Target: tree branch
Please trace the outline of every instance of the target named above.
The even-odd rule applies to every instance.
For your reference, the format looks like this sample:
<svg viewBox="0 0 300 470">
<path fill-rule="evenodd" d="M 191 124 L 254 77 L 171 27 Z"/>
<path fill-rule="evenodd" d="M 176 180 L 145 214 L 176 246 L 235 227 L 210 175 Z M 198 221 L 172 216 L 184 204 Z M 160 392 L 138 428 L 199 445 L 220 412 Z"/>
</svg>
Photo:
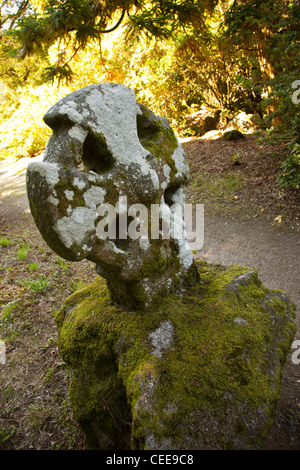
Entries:
<svg viewBox="0 0 300 470">
<path fill-rule="evenodd" d="M 99 33 L 104 34 L 104 33 L 108 33 L 112 32 L 117 29 L 123 20 L 126 12 L 125 8 L 124 10 L 123 8 L 121 16 L 117 23 L 111 28 L 107 30 L 99 30 Z"/>
</svg>

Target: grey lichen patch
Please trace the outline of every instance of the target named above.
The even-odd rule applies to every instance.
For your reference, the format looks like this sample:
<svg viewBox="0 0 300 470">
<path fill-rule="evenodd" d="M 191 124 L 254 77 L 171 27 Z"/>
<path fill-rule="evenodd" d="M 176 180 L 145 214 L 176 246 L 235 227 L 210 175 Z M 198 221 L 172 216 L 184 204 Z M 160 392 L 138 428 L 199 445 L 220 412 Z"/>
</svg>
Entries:
<svg viewBox="0 0 300 470">
<path fill-rule="evenodd" d="M 53 227 L 56 232 L 61 240 L 68 249 L 73 246 L 78 247 L 78 251 L 83 246 L 85 239 L 87 235 L 87 227 L 94 227 L 94 231 L 96 230 L 95 223 L 97 216 L 93 208 L 82 207 L 78 207 L 73 210 L 69 216 L 65 216 L 58 220 Z"/>
<path fill-rule="evenodd" d="M 172 159 L 174 160 L 177 171 L 175 175 L 175 177 L 183 178 L 188 181 L 189 175 L 189 167 L 183 150 L 181 146 L 179 144 L 175 149 L 172 155 Z"/>
<path fill-rule="evenodd" d="M 68 133 L 70 136 L 71 137 L 76 139 L 80 142 L 83 143 L 85 140 L 87 135 L 87 131 L 83 129 L 80 125 L 76 124 L 74 126 L 69 129 Z"/>
<path fill-rule="evenodd" d="M 135 414 L 140 414 L 140 416 L 146 413 L 151 413 L 154 404 L 157 400 L 155 395 L 157 391 L 159 383 L 159 378 L 154 368 L 151 363 L 146 363 L 138 372 L 135 377 L 135 381 L 139 387 L 139 394 L 138 398 L 135 403 L 134 408 Z"/>
<path fill-rule="evenodd" d="M 57 209 L 58 209 L 56 219 L 60 219 L 65 216 L 67 217 L 70 213 L 70 207 L 73 210 L 79 207 L 84 207 L 85 203 L 82 190 L 76 190 L 73 186 L 71 178 L 64 178 L 55 185 L 54 189 L 56 196 L 54 197 L 58 200 Z"/>
<path fill-rule="evenodd" d="M 73 181 L 73 185 L 80 190 L 81 190 L 85 189 L 87 184 L 86 181 L 83 180 L 77 177 L 75 177 Z"/>
<path fill-rule="evenodd" d="M 52 194 L 47 198 L 47 202 L 56 206 L 58 206 L 59 202 L 58 198 L 56 197 Z"/>
<path fill-rule="evenodd" d="M 57 163 L 32 162 L 30 165 L 29 171 L 27 173 L 27 183 L 30 184 L 30 175 L 34 173 L 34 172 L 38 172 L 41 177 L 46 180 L 47 184 L 52 187 L 56 187 L 54 186 L 60 181 L 59 172 L 59 167 Z"/>
<path fill-rule="evenodd" d="M 235 320 L 233 321 L 239 325 L 245 325 L 249 322 L 248 321 L 242 318 L 236 317 L 238 318 L 233 319 Z"/>
<path fill-rule="evenodd" d="M 171 321 L 169 319 L 168 321 L 162 322 L 157 330 L 149 334 L 149 338 L 151 343 L 154 349 L 151 353 L 159 357 L 161 357 L 163 351 L 170 348 L 173 340 L 174 332 L 174 328 Z"/>
</svg>

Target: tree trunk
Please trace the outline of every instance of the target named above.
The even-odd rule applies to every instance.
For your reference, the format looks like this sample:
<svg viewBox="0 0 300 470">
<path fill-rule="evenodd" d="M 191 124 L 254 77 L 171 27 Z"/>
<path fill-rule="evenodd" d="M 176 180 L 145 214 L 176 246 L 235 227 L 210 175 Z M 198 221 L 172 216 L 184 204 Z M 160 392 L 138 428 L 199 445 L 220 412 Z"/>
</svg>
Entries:
<svg viewBox="0 0 300 470">
<path fill-rule="evenodd" d="M 268 40 L 267 35 L 270 34 L 266 31 L 260 31 L 260 34 L 257 34 L 258 38 L 257 42 L 258 50 L 258 55 L 262 76 L 267 83 L 275 78 L 275 68 L 271 61 L 266 52 L 266 43 Z M 273 104 L 271 104 L 267 107 L 267 111 L 269 115 L 275 113 L 278 109 L 278 97 L 273 97 Z M 281 121 L 279 115 L 275 115 L 272 120 L 272 124 L 275 128 L 279 126 Z M 267 86 L 267 93 L 269 97 L 271 93 L 273 88 L 269 83 Z"/>
</svg>

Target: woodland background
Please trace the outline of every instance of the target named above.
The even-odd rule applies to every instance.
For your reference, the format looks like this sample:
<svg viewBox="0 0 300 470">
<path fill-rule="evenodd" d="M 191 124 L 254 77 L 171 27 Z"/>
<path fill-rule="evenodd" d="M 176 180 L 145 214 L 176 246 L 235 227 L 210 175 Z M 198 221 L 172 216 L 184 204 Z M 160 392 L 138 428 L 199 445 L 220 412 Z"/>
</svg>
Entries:
<svg viewBox="0 0 300 470">
<path fill-rule="evenodd" d="M 122 83 L 135 89 L 138 99 L 159 115 L 166 116 L 181 138 L 199 134 L 199 127 L 191 125 L 204 109 L 217 117 L 218 126 L 223 126 L 241 111 L 255 116 L 258 127 L 264 130 L 264 138 L 282 143 L 281 165 L 277 180 L 280 185 L 299 188 L 300 180 L 300 80 L 300 30 L 299 26 L 300 4 L 298 0 L 247 1 L 241 0 L 178 0 L 174 1 L 114 0 L 2 0 L 0 22 L 0 78 L 1 82 L 0 117 L 0 159 L 8 155 L 17 157 L 34 156 L 43 150 L 51 131 L 41 120 L 47 109 L 63 96 L 76 89 L 91 84 L 105 81 Z"/>
</svg>

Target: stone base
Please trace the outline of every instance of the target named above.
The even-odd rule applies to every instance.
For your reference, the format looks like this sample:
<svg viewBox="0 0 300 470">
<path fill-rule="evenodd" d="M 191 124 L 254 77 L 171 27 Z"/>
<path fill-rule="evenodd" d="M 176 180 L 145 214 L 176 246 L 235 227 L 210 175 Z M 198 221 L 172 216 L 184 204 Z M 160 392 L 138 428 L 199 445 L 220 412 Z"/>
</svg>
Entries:
<svg viewBox="0 0 300 470">
<path fill-rule="evenodd" d="M 131 311 L 116 305 L 111 300 L 105 281 L 100 276 L 90 285 L 70 296 L 56 316 L 59 333 L 59 350 L 70 372 L 70 394 L 74 416 L 84 431 L 87 449 L 179 450 L 215 449 L 260 449 L 268 434 L 280 396 L 282 370 L 296 332 L 293 304 L 283 292 L 266 288 L 260 281 L 255 270 L 238 266 L 219 266 L 198 263 L 200 281 L 180 296 L 174 294 L 154 300 L 146 311 Z"/>
</svg>

